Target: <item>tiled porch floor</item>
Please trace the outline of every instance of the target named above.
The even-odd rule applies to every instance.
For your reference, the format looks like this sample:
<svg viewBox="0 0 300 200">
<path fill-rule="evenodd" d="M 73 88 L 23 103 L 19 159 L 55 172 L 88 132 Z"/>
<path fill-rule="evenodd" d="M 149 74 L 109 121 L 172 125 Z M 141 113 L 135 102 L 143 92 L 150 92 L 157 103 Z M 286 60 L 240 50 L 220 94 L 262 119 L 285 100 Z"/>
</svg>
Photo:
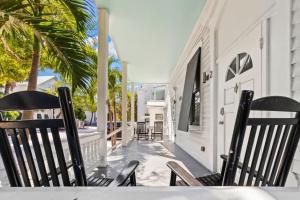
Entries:
<svg viewBox="0 0 300 200">
<path fill-rule="evenodd" d="M 108 156 L 109 167 L 100 169 L 101 173 L 105 176 L 110 177 L 115 177 L 121 169 L 128 161 L 133 160 L 139 160 L 140 164 L 136 172 L 137 180 L 137 185 L 150 186 L 168 186 L 170 179 L 170 169 L 166 166 L 166 162 L 171 160 L 176 161 L 182 165 L 185 168 L 189 170 L 194 176 L 199 176 L 204 175 L 209 173 L 209 171 L 180 148 L 176 145 L 170 142 L 166 141 L 160 141 L 134 140 L 126 147 L 121 147 L 119 148 Z"/>
</svg>

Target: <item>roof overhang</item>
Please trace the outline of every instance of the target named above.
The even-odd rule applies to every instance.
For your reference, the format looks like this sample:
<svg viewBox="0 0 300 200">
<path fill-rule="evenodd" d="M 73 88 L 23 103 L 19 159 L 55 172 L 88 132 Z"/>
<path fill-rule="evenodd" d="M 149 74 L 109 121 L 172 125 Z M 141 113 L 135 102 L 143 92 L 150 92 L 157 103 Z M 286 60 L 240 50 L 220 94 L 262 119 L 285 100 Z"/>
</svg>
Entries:
<svg viewBox="0 0 300 200">
<path fill-rule="evenodd" d="M 171 70 L 175 67 L 178 60 L 203 8 L 205 4 L 206 0 L 95 0 L 99 8 L 108 8 L 110 17 L 110 34 L 117 50 L 119 57 L 124 61 L 128 62 L 128 75 L 130 81 L 142 83 L 167 83 Z"/>
</svg>

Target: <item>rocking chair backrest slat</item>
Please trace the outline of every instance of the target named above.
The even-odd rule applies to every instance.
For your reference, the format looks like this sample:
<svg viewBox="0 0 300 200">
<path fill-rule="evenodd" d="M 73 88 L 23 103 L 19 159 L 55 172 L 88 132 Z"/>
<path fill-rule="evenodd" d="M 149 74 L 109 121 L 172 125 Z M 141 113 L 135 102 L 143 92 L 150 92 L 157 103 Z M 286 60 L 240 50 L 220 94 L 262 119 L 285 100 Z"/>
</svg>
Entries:
<svg viewBox="0 0 300 200">
<path fill-rule="evenodd" d="M 31 139 L 35 153 L 39 169 L 41 176 L 42 182 L 41 184 L 45 186 L 50 186 L 48 177 L 44 161 L 43 156 L 40 145 L 37 134 L 36 129 L 30 128 L 29 130 Z"/>
<path fill-rule="evenodd" d="M 280 124 L 277 128 L 274 140 L 273 139 L 273 143 L 267 164 L 264 177 L 262 182 L 262 186 L 265 186 L 267 184 L 269 175 L 270 175 L 271 171 L 272 164 L 274 161 L 275 156 L 278 144 L 282 130 L 283 126 L 281 125 Z"/>
<path fill-rule="evenodd" d="M 261 126 L 258 137 L 257 142 L 254 153 L 254 155 L 250 169 L 250 171 L 247 182 L 247 185 L 251 185 L 254 175 L 256 167 L 261 149 L 263 139 L 266 128 L 266 126 L 264 125 L 262 126 Z"/>
<path fill-rule="evenodd" d="M 61 109 L 63 119 L 48 119 L 5 121 L 0 117 L 0 151 L 2 158 L 8 177 L 11 186 L 17 187 L 24 186 L 30 187 L 43 186 L 69 186 L 73 185 L 82 186 L 86 186 L 86 178 L 79 141 L 78 133 L 76 127 L 69 88 L 59 88 L 59 98 L 42 92 L 31 91 L 17 92 L 0 99 L 0 111 L 15 111 L 34 110 Z M 62 146 L 62 135 L 65 134 L 68 146 Z M 71 163 L 65 158 L 66 152 L 70 152 L 70 157 Z M 65 133 L 58 130 L 65 128 Z M 69 171 L 71 167 L 74 173 Z"/>
<path fill-rule="evenodd" d="M 35 187 L 38 186 L 40 186 L 39 183 L 37 172 L 34 161 L 31 151 L 30 146 L 28 142 L 27 135 L 26 131 L 23 129 L 19 129 L 19 134 L 21 138 L 22 143 L 26 158 L 27 162 L 31 175 L 31 177 L 33 181 Z"/>
<path fill-rule="evenodd" d="M 19 173 L 15 164 L 15 160 L 12 153 L 11 146 L 6 133 L 3 129 L 0 129 L 0 151 L 4 165 L 8 178 L 9 181 L 12 187 L 17 187 L 21 186 L 21 180 L 19 176 Z M 0 112 L 0 120 L 2 120 L 2 115 Z"/>
<path fill-rule="evenodd" d="M 265 167 L 266 161 L 270 146 L 273 134 L 274 128 L 276 126 L 272 125 L 268 127 L 270 128 L 269 129 L 267 135 L 265 144 L 263 148 L 263 152 L 261 157 L 261 161 L 259 166 L 258 171 L 255 182 L 255 185 L 259 185 L 259 184 L 263 177 L 262 178 L 263 171 Z"/>
<path fill-rule="evenodd" d="M 137 133 L 145 133 L 146 131 L 146 123 L 144 122 L 137 122 Z"/>
<path fill-rule="evenodd" d="M 24 159 L 21 148 L 19 143 L 18 136 L 16 130 L 14 130 L 14 133 L 12 135 L 12 140 L 14 147 L 15 151 L 19 166 L 23 179 L 25 186 L 31 186 L 29 178 L 27 171 L 27 167 L 26 167 Z"/>
<path fill-rule="evenodd" d="M 51 144 L 49 138 L 47 129 L 43 128 L 41 128 L 40 131 L 43 144 L 45 152 L 47 162 L 51 177 L 51 180 L 53 184 L 53 186 L 60 186 L 57 173 L 54 159 L 51 147 Z"/>
<path fill-rule="evenodd" d="M 154 132 L 157 133 L 162 133 L 163 131 L 163 122 L 161 121 L 158 121 L 154 122 Z"/>
<path fill-rule="evenodd" d="M 257 130 L 257 126 L 253 126 L 251 129 L 248 143 L 246 152 L 241 173 L 239 183 L 239 185 L 242 185 L 245 179 L 247 171 L 249 164 L 250 159 L 250 155 L 252 151 L 254 141 L 256 132 Z"/>
<path fill-rule="evenodd" d="M 237 185 L 258 186 L 284 186 L 288 175 L 299 140 L 300 134 L 299 122 L 300 112 L 300 104 L 292 99 L 285 97 L 267 97 L 258 99 L 253 101 L 253 91 L 243 91 L 240 102 L 228 157 L 223 168 L 223 185 L 234 185 L 237 180 Z M 296 117 L 284 118 L 272 118 L 268 117 L 258 118 L 249 118 L 250 111 L 260 111 L 262 116 L 272 116 L 270 112 L 286 112 L 287 114 L 294 113 Z M 268 113 L 263 114 L 266 110 Z"/>
<path fill-rule="evenodd" d="M 63 149 L 60 136 L 59 135 L 59 130 L 56 128 L 52 128 L 51 130 L 54 144 L 56 153 L 57 155 L 60 171 L 61 173 L 64 186 L 69 186 L 71 185 L 69 176 L 68 171 L 64 157 Z"/>
</svg>

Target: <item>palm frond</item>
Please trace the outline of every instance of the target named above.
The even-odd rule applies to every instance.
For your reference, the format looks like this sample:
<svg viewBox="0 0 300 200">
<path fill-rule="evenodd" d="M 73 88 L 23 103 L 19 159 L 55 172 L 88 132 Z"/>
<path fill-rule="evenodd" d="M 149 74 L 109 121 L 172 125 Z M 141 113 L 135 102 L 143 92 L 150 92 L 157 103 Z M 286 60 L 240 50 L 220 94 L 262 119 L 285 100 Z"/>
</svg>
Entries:
<svg viewBox="0 0 300 200">
<path fill-rule="evenodd" d="M 77 25 L 78 31 L 83 32 L 94 28 L 96 24 L 96 19 L 95 21 L 96 16 L 95 9 L 94 11 L 95 5 L 95 4 L 93 0 L 55 0 L 59 2 L 67 8 L 69 9 L 69 10 L 73 15 L 76 21 Z"/>
<path fill-rule="evenodd" d="M 0 35 L 7 37 L 12 34 L 16 34 L 27 35 L 31 39 L 33 34 L 38 37 L 44 49 L 48 55 L 48 61 L 53 63 L 56 68 L 65 78 L 72 81 L 72 86 L 73 92 L 77 88 L 87 89 L 89 84 L 89 83 L 96 72 L 95 55 L 92 54 L 85 48 L 86 44 L 83 34 L 76 32 L 76 30 L 68 29 L 61 25 L 61 22 L 54 17 L 35 17 L 32 13 L 32 6 L 30 0 L 0 0 Z M 77 21 L 78 30 L 84 30 L 90 22 L 90 18 L 91 0 L 57 0 L 65 6 L 69 8 Z"/>
</svg>

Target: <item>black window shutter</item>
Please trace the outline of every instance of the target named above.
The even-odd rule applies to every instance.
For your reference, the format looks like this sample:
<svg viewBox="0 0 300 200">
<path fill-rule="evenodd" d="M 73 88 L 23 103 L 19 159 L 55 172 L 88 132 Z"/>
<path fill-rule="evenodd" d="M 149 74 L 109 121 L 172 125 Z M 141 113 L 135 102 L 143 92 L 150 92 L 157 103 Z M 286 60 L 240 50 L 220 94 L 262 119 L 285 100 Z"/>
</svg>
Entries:
<svg viewBox="0 0 300 200">
<path fill-rule="evenodd" d="M 201 56 L 201 48 L 199 48 L 188 64 L 186 73 L 184 89 L 182 99 L 180 114 L 179 118 L 178 129 L 179 130 L 187 132 L 188 130 L 189 123 L 189 119 L 191 107 L 192 96 L 193 92 L 193 88 L 195 80 L 197 70 L 197 66 L 200 65 L 201 61 L 200 62 Z"/>
</svg>

